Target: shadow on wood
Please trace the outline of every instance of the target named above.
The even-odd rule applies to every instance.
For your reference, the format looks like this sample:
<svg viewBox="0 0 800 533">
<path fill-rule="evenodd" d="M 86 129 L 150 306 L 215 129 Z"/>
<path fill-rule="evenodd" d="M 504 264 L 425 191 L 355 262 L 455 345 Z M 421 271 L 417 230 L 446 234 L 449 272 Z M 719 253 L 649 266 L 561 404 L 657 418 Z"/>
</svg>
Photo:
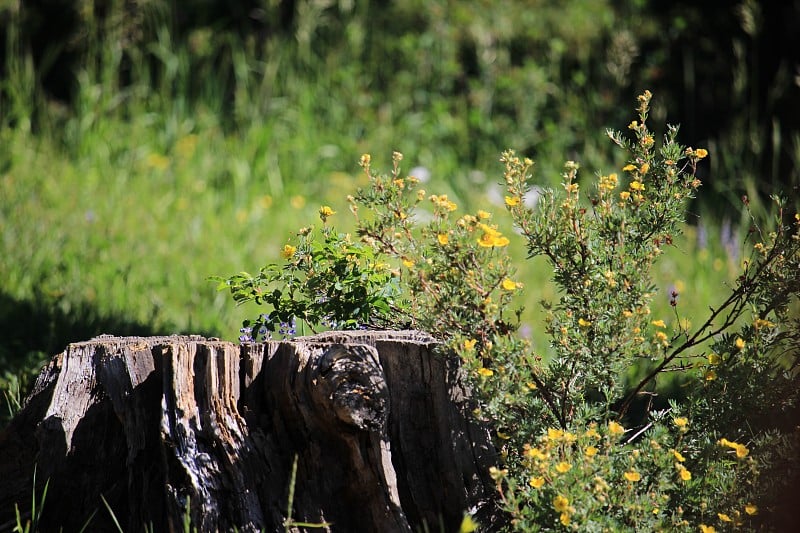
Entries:
<svg viewBox="0 0 800 533">
<path fill-rule="evenodd" d="M 299 523 L 325 523 L 328 531 L 456 531 L 468 508 L 484 526 L 496 527 L 503 518 L 497 510 L 494 485 L 487 472 L 496 461 L 488 431 L 468 417 L 471 407 L 456 355 L 435 353 L 436 342 L 421 332 L 332 332 L 290 341 L 239 345 L 195 336 L 99 338 L 71 345 L 42 371 L 22 411 L 0 435 L 0 531 L 12 527 L 15 503 L 23 515 L 30 514 L 34 466 L 39 492 L 50 481 L 41 524 L 42 530 L 79 530 L 91 517 L 90 530 L 116 529 L 101 496 L 127 532 L 152 526 L 156 531 L 182 531 L 186 512 L 200 531 L 280 531 L 289 517 Z M 293 458 L 299 460 L 291 518 L 286 515 Z"/>
</svg>

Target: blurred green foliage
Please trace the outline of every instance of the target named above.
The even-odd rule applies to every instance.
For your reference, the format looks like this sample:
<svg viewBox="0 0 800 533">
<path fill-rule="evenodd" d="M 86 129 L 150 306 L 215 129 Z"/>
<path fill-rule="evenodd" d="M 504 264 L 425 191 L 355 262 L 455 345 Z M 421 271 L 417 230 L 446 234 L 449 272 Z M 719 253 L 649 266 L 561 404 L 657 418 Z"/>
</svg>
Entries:
<svg viewBox="0 0 800 533">
<path fill-rule="evenodd" d="M 508 147 L 537 160 L 537 185 L 557 184 L 564 159 L 579 159 L 583 169 L 607 169 L 619 164 L 602 130 L 625 123 L 629 99 L 646 87 L 658 92 L 663 103 L 651 112 L 655 130 L 665 121 L 683 124 L 682 141 L 710 148 L 710 169 L 694 213 L 720 211 L 746 191 L 756 209 L 760 191 L 797 188 L 800 153 L 797 83 L 793 60 L 797 7 L 747 1 L 710 7 L 687 2 L 605 1 L 459 1 L 359 2 L 344 0 L 201 2 L 143 0 L 0 1 L 0 361 L 2 385 L 26 380 L 46 356 L 97 333 L 140 334 L 191 332 L 234 338 L 247 310 L 232 308 L 205 278 L 210 275 L 257 268 L 277 256 L 300 218 L 309 219 L 323 203 L 344 210 L 343 190 L 359 185 L 357 162 L 361 153 L 404 152 L 408 167 L 469 210 L 498 202 L 499 154 Z M 724 244 L 718 237 L 718 223 L 691 219 L 686 238 L 663 260 L 660 283 L 685 285 L 687 304 L 705 308 L 737 265 L 736 247 L 726 248 L 743 220 L 731 219 Z M 544 264 L 533 262 L 520 278 L 533 290 L 522 321 L 534 332 L 541 328 L 536 300 L 553 295 Z M 510 233 L 510 221 L 497 220 Z"/>
</svg>

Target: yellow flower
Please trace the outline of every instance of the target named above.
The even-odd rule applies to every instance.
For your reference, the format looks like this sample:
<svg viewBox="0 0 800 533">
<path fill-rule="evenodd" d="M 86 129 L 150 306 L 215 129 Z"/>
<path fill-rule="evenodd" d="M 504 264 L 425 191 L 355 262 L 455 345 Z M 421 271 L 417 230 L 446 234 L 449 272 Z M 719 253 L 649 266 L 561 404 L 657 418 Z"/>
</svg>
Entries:
<svg viewBox="0 0 800 533">
<path fill-rule="evenodd" d="M 701 148 L 696 150 L 694 152 L 698 159 L 702 159 L 706 157 L 707 157 L 708 153 L 706 149 Z"/>
<path fill-rule="evenodd" d="M 527 457 L 537 460 L 543 460 L 547 458 L 547 455 L 543 451 L 536 447 L 528 447 L 524 453 Z"/>
<path fill-rule="evenodd" d="M 734 450 L 736 453 L 737 458 L 742 458 L 746 457 L 749 453 L 749 449 L 744 445 L 731 441 L 725 438 L 721 438 L 718 442 L 720 445 L 728 447 Z"/>
<path fill-rule="evenodd" d="M 640 168 L 640 172 L 642 175 L 646 174 L 649 170 L 650 166 L 648 163 L 643 163 L 641 167 Z"/>
<path fill-rule="evenodd" d="M 625 472 L 624 475 L 625 479 L 631 482 L 637 482 L 641 480 L 641 476 L 638 472 L 631 470 L 632 471 Z"/>
<path fill-rule="evenodd" d="M 688 426 L 688 419 L 684 417 L 677 417 L 673 419 L 673 422 L 676 427 L 683 428 Z"/>
<path fill-rule="evenodd" d="M 513 207 L 518 205 L 521 199 L 517 196 L 512 197 L 510 196 L 505 196 L 504 201 L 505 199 L 505 204 L 510 207 Z"/>
<path fill-rule="evenodd" d="M 560 514 L 560 522 L 565 526 L 569 526 L 571 521 L 570 516 L 567 512 L 564 512 Z"/>
<path fill-rule="evenodd" d="M 774 326 L 774 324 L 768 320 L 762 319 L 761 320 L 760 318 L 755 320 L 753 325 L 756 330 L 758 330 L 765 327 L 770 328 Z"/>
<path fill-rule="evenodd" d="M 666 326 L 665 322 L 663 320 L 659 319 L 659 320 L 652 321 L 651 324 L 654 326 L 662 328 L 665 328 Z"/>
<path fill-rule="evenodd" d="M 488 212 L 483 210 L 478 210 L 477 213 L 477 217 L 480 219 L 487 219 L 491 218 L 492 214 Z"/>
<path fill-rule="evenodd" d="M 545 481 L 546 480 L 542 477 L 532 477 L 529 481 L 529 485 L 534 488 L 539 489 L 544 485 Z"/>
<path fill-rule="evenodd" d="M 709 364 L 714 365 L 718 365 L 721 361 L 721 357 L 717 354 L 713 352 L 709 354 L 708 359 Z"/>
<path fill-rule="evenodd" d="M 501 285 L 503 289 L 508 291 L 512 291 L 518 288 L 518 284 L 512 280 L 508 278 L 507 278 L 502 281 Z"/>
<path fill-rule="evenodd" d="M 634 130 L 638 128 L 638 122 L 634 120 L 629 124 L 628 128 Z"/>
<path fill-rule="evenodd" d="M 410 269 L 414 267 L 415 266 L 415 262 L 412 260 L 405 258 L 402 261 L 402 263 L 405 267 Z"/>
<path fill-rule="evenodd" d="M 713 381 L 717 379 L 717 374 L 715 370 L 711 369 L 710 369 L 705 372 L 705 373 L 703 377 L 705 381 Z"/>
<path fill-rule="evenodd" d="M 553 506 L 556 512 L 564 512 L 568 510 L 569 506 L 569 499 L 559 493 L 553 500 Z"/>
<path fill-rule="evenodd" d="M 490 369 L 483 367 L 478 370 L 478 374 L 483 377 L 489 377 L 493 375 L 493 371 Z"/>
<path fill-rule="evenodd" d="M 595 456 L 598 452 L 597 448 L 593 446 L 587 446 L 584 450 L 584 455 L 585 453 L 586 457 L 591 458 Z"/>
<path fill-rule="evenodd" d="M 449 240 L 449 238 L 447 234 L 438 234 L 437 237 L 439 244 L 443 246 L 448 244 Z"/>
<path fill-rule="evenodd" d="M 654 335 L 655 340 L 662 343 L 667 344 L 667 336 L 664 332 L 660 331 L 657 331 Z"/>
<path fill-rule="evenodd" d="M 745 457 L 749 454 L 749 450 L 746 446 L 742 445 L 738 445 L 735 449 L 737 458 L 741 458 L 740 459 Z"/>
<path fill-rule="evenodd" d="M 555 468 L 558 472 L 563 474 L 564 473 L 568 472 L 572 467 L 572 465 L 566 462 L 562 461 L 557 464 Z"/>
<path fill-rule="evenodd" d="M 610 421 L 608 425 L 609 433 L 612 435 L 622 435 L 625 431 L 624 427 L 620 424 L 614 421 Z"/>
<path fill-rule="evenodd" d="M 589 327 L 592 323 L 591 321 L 586 320 L 583 318 L 579 318 L 578 323 L 579 326 L 583 328 Z"/>
<path fill-rule="evenodd" d="M 363 166 L 368 166 L 370 163 L 371 159 L 371 155 L 367 153 L 366 153 L 361 156 L 360 161 L 360 165 Z"/>
<path fill-rule="evenodd" d="M 281 255 L 284 259 L 289 259 L 294 255 L 296 251 L 296 247 L 293 246 L 289 244 L 286 244 L 283 248 Z"/>
<path fill-rule="evenodd" d="M 459 533 L 472 533 L 478 530 L 478 525 L 470 514 L 465 514 L 462 520 L 461 524 L 459 528 Z"/>
<path fill-rule="evenodd" d="M 758 507 L 754 504 L 749 504 L 745 506 L 745 510 L 746 514 L 751 515 L 756 515 L 758 512 Z"/>
<path fill-rule="evenodd" d="M 336 213 L 330 206 L 324 205 L 319 210 L 319 215 L 322 221 L 325 222 L 328 218 Z"/>
<path fill-rule="evenodd" d="M 477 241 L 480 246 L 485 247 L 502 247 L 508 245 L 510 241 L 494 228 L 482 223 L 477 224 L 483 232 L 482 236 Z"/>
<path fill-rule="evenodd" d="M 718 516 L 721 521 L 726 522 L 732 522 L 732 519 L 726 514 L 722 513 L 718 513 Z"/>
<path fill-rule="evenodd" d="M 626 191 L 623 191 L 619 193 L 621 200 L 625 201 L 630 198 L 630 192 Z"/>
<path fill-rule="evenodd" d="M 631 171 L 636 170 L 637 167 L 636 166 L 632 164 L 628 164 L 621 169 L 624 171 Z"/>
<path fill-rule="evenodd" d="M 645 186 L 642 182 L 636 181 L 632 181 L 629 186 L 631 190 L 640 191 L 641 191 L 645 190 Z"/>
<path fill-rule="evenodd" d="M 584 437 L 591 438 L 599 438 L 600 436 L 596 429 L 596 426 L 592 425 L 587 430 L 584 434 Z"/>
<path fill-rule="evenodd" d="M 527 385 L 528 389 L 532 390 L 536 390 L 538 388 L 535 382 L 529 382 L 525 385 Z"/>
<path fill-rule="evenodd" d="M 700 529 L 701 533 L 716 533 L 716 529 L 712 526 L 708 526 L 704 524 L 700 524 Z"/>
<path fill-rule="evenodd" d="M 737 337 L 734 343 L 735 347 L 739 350 L 743 350 L 745 346 L 745 342 L 741 337 Z"/>
<path fill-rule="evenodd" d="M 679 472 L 679 476 L 681 480 L 685 482 L 691 480 L 691 475 L 690 471 L 681 465 L 680 464 Z"/>
<path fill-rule="evenodd" d="M 466 350 L 469 351 L 473 350 L 477 341 L 476 339 L 466 339 L 468 340 L 464 340 L 463 345 Z"/>
<path fill-rule="evenodd" d="M 679 462 L 683 462 L 685 461 L 685 457 L 679 452 L 678 451 L 673 449 L 671 451 L 673 455 Z"/>
<path fill-rule="evenodd" d="M 562 438 L 564 434 L 563 430 L 559 429 L 552 428 L 548 428 L 547 431 L 547 439 L 553 441 L 558 440 Z"/>
</svg>

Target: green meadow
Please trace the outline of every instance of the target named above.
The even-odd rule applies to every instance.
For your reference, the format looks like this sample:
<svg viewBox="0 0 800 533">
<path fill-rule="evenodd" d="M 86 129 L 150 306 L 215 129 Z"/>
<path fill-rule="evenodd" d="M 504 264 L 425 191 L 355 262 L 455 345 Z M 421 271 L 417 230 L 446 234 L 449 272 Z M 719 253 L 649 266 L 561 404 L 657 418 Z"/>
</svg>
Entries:
<svg viewBox="0 0 800 533">
<path fill-rule="evenodd" d="M 637 92 L 653 89 L 657 124 L 674 119 L 667 107 L 679 94 L 650 72 L 664 52 L 647 52 L 646 44 L 659 43 L 659 21 L 649 20 L 641 1 L 615 8 L 605 2 L 572 1 L 529 6 L 517 1 L 504 10 L 487 10 L 475 1 L 446 13 L 444 2 L 412 2 L 382 14 L 374 4 L 299 2 L 290 34 L 257 35 L 199 21 L 192 27 L 178 28 L 171 12 L 156 2 L 143 2 L 132 18 L 119 1 L 101 16 L 81 1 L 78 60 L 73 59 L 70 97 L 54 99 L 43 82 L 48 64 L 34 59 L 21 3 L 0 3 L 6 42 L 0 93 L 0 385 L 5 394 L 2 417 L 12 413 L 41 364 L 68 344 L 103 333 L 144 335 L 190 333 L 237 340 L 242 320 L 260 312 L 256 307 L 239 307 L 206 278 L 256 270 L 266 263 L 280 260 L 280 249 L 304 226 L 316 223 L 321 204 L 337 210 L 332 222 L 345 233 L 353 227 L 345 197 L 367 182 L 357 164 L 362 153 L 372 153 L 373 167 L 390 171 L 392 150 L 404 153 L 403 170 L 417 174 L 430 194 L 448 194 L 461 211 L 489 210 L 507 234 L 514 234 L 502 204 L 500 152 L 510 147 L 536 161 L 535 185 L 556 187 L 564 160 L 580 162 L 584 187 L 591 187 L 598 173 L 619 172 L 625 161 L 605 135 L 606 127 L 625 131 Z M 719 203 L 749 192 L 755 209 L 764 209 L 759 197 L 764 184 L 755 169 L 730 133 L 709 139 L 705 176 L 714 175 L 714 185 L 701 188 L 699 200 L 688 206 L 686 231 L 666 252 L 657 271 L 657 316 L 691 321 L 718 301 L 740 266 L 742 249 L 735 241 L 747 231 L 748 220 L 731 208 L 720 210 Z M 537 350 L 547 355 L 539 300 L 556 298 L 547 262 L 526 260 L 521 240 L 508 248 L 518 259 L 525 292 L 523 328 Z M 679 294 L 677 308 L 668 304 L 673 287 Z M 640 45 L 636 53 L 625 47 L 624 38 Z"/>
</svg>

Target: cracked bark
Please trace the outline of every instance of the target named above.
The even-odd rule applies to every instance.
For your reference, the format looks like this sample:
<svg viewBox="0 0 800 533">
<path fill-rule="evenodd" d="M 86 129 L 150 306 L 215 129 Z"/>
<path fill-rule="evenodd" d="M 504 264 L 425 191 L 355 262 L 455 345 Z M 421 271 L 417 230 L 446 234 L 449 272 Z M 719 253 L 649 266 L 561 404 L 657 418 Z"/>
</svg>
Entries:
<svg viewBox="0 0 800 533">
<path fill-rule="evenodd" d="M 435 353 L 436 342 L 421 332 L 333 332 L 289 341 L 239 345 L 192 336 L 118 338 L 106 336 L 71 345 L 42 370 L 24 407 L 0 436 L 0 531 L 12 527 L 15 503 L 24 517 L 30 511 L 34 466 L 38 491 L 50 480 L 41 529 L 76 531 L 91 517 L 90 530 L 115 529 L 101 495 L 127 532 L 152 527 L 158 531 L 182 531 L 185 512 L 200 531 L 277 531 L 285 528 L 292 462 L 297 456 L 298 467 L 291 518 L 296 522 L 328 524 L 324 530 L 406 532 L 426 527 L 456 532 L 464 512 L 469 509 L 489 528 L 499 525 L 494 486 L 487 473 L 496 456 L 487 430 L 469 417 L 470 407 L 457 356 Z"/>
</svg>

